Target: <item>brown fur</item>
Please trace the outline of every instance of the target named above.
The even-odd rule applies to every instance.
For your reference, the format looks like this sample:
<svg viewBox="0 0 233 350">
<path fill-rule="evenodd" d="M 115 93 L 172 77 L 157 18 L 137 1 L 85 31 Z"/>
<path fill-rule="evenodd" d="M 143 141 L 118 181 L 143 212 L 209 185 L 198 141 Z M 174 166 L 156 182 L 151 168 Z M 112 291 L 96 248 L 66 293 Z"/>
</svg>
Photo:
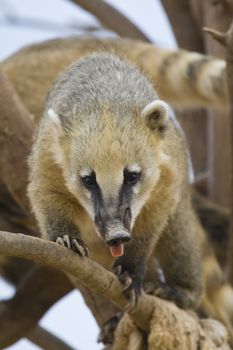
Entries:
<svg viewBox="0 0 233 350">
<path fill-rule="evenodd" d="M 166 119 L 161 108 L 157 109 L 158 99 L 153 87 L 136 69 L 113 55 L 100 54 L 87 57 L 68 67 L 53 85 L 48 97 L 43 117 L 39 125 L 30 162 L 30 173 L 29 196 L 43 235 L 52 240 L 67 234 L 91 250 L 93 259 L 102 264 L 107 268 L 111 267 L 113 260 L 97 234 L 94 223 L 98 214 L 90 199 L 80 183 L 80 175 L 83 170 L 90 167 L 96 174 L 97 181 L 103 196 L 104 206 L 102 210 L 110 222 L 115 218 L 116 214 L 112 217 L 108 209 L 115 213 L 118 207 L 119 189 L 123 184 L 123 171 L 130 164 L 139 164 L 142 171 L 142 178 L 138 185 L 138 192 L 133 192 L 129 206 L 133 222 L 136 219 L 132 232 L 132 240 L 125 246 L 125 254 L 115 261 L 114 265 L 121 265 L 124 272 L 130 273 L 135 289 L 139 289 L 142 282 L 145 266 L 157 243 L 156 254 L 163 268 L 169 288 L 162 296 L 174 299 L 181 307 L 192 307 L 198 303 L 202 290 L 202 274 L 200 260 L 200 249 L 196 235 L 195 216 L 191 206 L 188 179 L 188 162 L 185 142 L 182 134 L 171 119 Z M 151 103 L 153 99 L 157 100 L 156 109 L 144 116 L 142 110 Z M 51 118 L 49 112 L 51 108 L 56 115 Z M 104 226 L 108 224 L 107 219 L 102 219 Z"/>
<path fill-rule="evenodd" d="M 177 55 L 172 51 L 157 48 L 147 44 L 124 39 L 112 40 L 82 39 L 61 39 L 35 45 L 21 50 L 2 63 L 2 67 L 12 82 L 29 111 L 34 114 L 38 121 L 42 112 L 46 94 L 52 81 L 63 68 L 79 57 L 83 56 L 90 52 L 101 49 L 109 51 L 114 51 L 140 65 L 156 87 L 158 86 L 161 97 L 181 107 L 194 104 L 209 105 L 220 107 L 226 107 L 226 90 L 224 80 L 224 61 L 212 59 L 208 62 L 203 62 L 203 56 L 182 51 Z M 210 249 L 204 249 L 204 271 L 206 271 L 207 290 L 212 290 L 216 296 L 208 301 L 209 308 L 206 301 L 204 305 L 207 311 L 212 310 L 212 315 L 223 320 L 227 318 L 226 324 L 232 324 L 231 311 L 232 290 L 224 285 L 222 277 L 217 279 L 218 283 L 213 285 L 211 276 L 215 274 L 223 276 L 216 260 Z M 105 252 L 102 257 L 94 257 L 106 266 L 111 264 L 111 257 L 108 249 L 96 235 L 96 242 Z M 55 186 L 65 188 L 58 180 L 59 172 L 54 167 L 51 174 L 56 181 Z M 176 79 L 176 86 L 170 85 L 173 68 L 177 69 Z M 67 205 L 67 201 L 73 202 L 73 198 L 68 195 L 67 200 L 58 203 L 63 210 Z M 49 159 L 44 159 L 45 169 L 49 169 Z M 226 289 L 230 298 L 222 297 Z M 202 245 L 206 247 L 206 243 L 201 239 Z M 214 81 L 210 79 L 210 74 L 214 76 Z M 92 233 L 92 227 L 89 227 L 88 232 Z M 203 232 L 198 223 L 199 232 Z M 216 298 L 220 292 L 222 298 Z M 209 88 L 204 87 L 209 81 Z M 199 60 L 201 64 L 197 69 Z M 216 69 L 211 71 L 212 67 Z M 225 313 L 224 317 L 220 316 Z M 202 82 L 206 82 L 203 86 Z"/>
</svg>

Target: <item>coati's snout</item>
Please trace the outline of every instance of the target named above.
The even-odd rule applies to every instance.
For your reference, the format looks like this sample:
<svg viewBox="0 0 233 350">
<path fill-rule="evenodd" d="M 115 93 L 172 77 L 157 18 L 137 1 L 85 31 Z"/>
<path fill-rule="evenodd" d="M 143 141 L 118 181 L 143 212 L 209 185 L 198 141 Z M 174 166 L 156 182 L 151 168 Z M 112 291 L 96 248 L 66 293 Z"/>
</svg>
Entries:
<svg viewBox="0 0 233 350">
<path fill-rule="evenodd" d="M 107 164 L 107 174 L 96 166 L 94 170 L 82 170 L 81 173 L 80 182 L 83 195 L 83 205 L 93 220 L 98 234 L 109 247 L 113 257 L 124 255 L 124 244 L 131 239 L 131 232 L 134 216 L 132 211 L 132 207 L 134 196 L 134 189 L 139 181 L 141 176 L 139 167 L 134 166 L 134 167 L 131 171 L 121 165 L 120 170 L 112 171 Z"/>
<path fill-rule="evenodd" d="M 118 219 L 115 219 L 111 217 L 104 215 L 103 216 L 99 214 L 95 218 L 95 222 L 97 229 L 105 243 L 109 246 L 110 250 L 111 253 L 113 257 L 122 256 L 124 253 L 124 244 L 129 241 L 130 241 L 131 237 L 131 235 L 128 229 L 122 220 Z"/>
</svg>

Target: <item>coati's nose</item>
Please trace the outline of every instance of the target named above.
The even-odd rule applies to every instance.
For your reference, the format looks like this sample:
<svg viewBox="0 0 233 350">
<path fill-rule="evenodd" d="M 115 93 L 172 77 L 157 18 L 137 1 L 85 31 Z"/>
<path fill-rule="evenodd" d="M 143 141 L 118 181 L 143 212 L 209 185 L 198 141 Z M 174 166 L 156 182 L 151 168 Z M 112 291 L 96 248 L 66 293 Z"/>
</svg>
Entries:
<svg viewBox="0 0 233 350">
<path fill-rule="evenodd" d="M 108 234 L 105 241 L 109 246 L 118 245 L 122 243 L 128 242 L 131 238 L 129 232 L 125 231 L 116 231 L 112 233 L 110 233 Z"/>
</svg>

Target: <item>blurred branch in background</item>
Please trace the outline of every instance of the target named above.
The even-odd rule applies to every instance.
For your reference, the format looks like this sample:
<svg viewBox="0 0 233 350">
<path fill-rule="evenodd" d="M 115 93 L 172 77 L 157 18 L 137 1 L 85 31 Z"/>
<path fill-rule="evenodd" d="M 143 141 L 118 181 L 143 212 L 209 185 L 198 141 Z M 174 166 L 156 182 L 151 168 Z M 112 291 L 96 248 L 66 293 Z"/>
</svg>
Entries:
<svg viewBox="0 0 233 350">
<path fill-rule="evenodd" d="M 0 303 L 0 349 L 5 348 L 11 345 L 23 337 L 31 336 L 31 331 L 33 331 L 34 336 L 39 333 L 35 329 L 39 320 L 44 314 L 54 303 L 73 289 L 72 285 L 65 276 L 61 272 L 48 269 L 38 266 L 33 266 L 23 278 L 17 288 L 15 295 L 9 300 Z"/>
<path fill-rule="evenodd" d="M 38 346 L 42 349 L 47 350 L 75 350 L 75 349 L 67 344 L 59 338 L 40 326 L 35 327 L 26 338 Z"/>
<path fill-rule="evenodd" d="M 203 174 L 201 188 L 203 194 L 207 193 L 208 170 L 206 165 L 207 161 L 207 144 L 206 140 L 207 130 L 207 112 L 204 109 L 191 111 L 193 110 L 178 111 L 177 116 L 186 134 L 190 150 L 196 178 L 200 179 L 200 174 Z M 199 29 L 191 10 L 190 2 L 186 0 L 160 0 L 168 17 L 176 38 L 178 44 L 181 49 L 203 53 L 204 51 L 204 44 L 201 30 Z M 198 138 L 199 142 L 195 142 Z"/>
<path fill-rule="evenodd" d="M 2 21 L 5 24 L 24 27 L 28 27 L 32 29 L 36 29 L 48 31 L 48 30 L 55 31 L 59 31 L 63 30 L 71 31 L 94 32 L 103 29 L 99 26 L 85 24 L 79 23 L 81 24 L 74 23 L 74 20 L 70 21 L 66 23 L 61 23 L 43 20 L 41 19 L 23 17 L 18 15 L 10 14 L 4 14 L 0 20 L 0 25 Z"/>
<path fill-rule="evenodd" d="M 165 10 L 170 22 L 176 38 L 178 44 L 180 48 L 183 48 L 189 50 L 204 53 L 204 46 L 202 34 L 193 16 L 191 11 L 190 2 L 186 0 L 180 0 L 176 1 L 172 0 L 160 0 Z"/>
<path fill-rule="evenodd" d="M 32 116 L 23 105 L 16 93 L 14 93 L 14 89 L 12 85 L 8 80 L 3 72 L 0 71 L 0 101 L 1 111 L 0 128 L 4 136 L 0 138 L 0 159 L 4 161 L 4 166 L 0 166 L 0 176 L 1 180 L 4 184 L 13 198 L 25 212 L 30 211 L 29 206 L 28 199 L 24 192 L 27 185 L 27 179 L 25 175 L 27 172 L 27 164 L 25 160 L 28 156 L 31 145 L 33 125 Z M 16 171 L 12 171 L 11 164 L 14 164 Z M 21 183 L 25 183 L 23 187 L 21 187 Z"/>
<path fill-rule="evenodd" d="M 120 36 L 136 39 L 142 40 L 148 42 L 150 42 L 149 38 L 135 25 L 126 17 L 120 12 L 106 2 L 102 0 L 69 0 L 89 12 L 97 18 L 101 23 L 105 27 L 115 32 Z"/>
<path fill-rule="evenodd" d="M 228 10 L 231 10 L 233 13 L 233 1 L 231 0 L 209 0 L 212 5 L 220 5 L 224 7 Z"/>
<path fill-rule="evenodd" d="M 82 32 L 79 34 L 84 34 L 84 32 L 91 33 L 97 31 L 102 30 L 101 26 L 87 23 L 76 23 L 77 19 L 75 17 L 71 19 L 66 22 L 60 22 L 62 21 L 57 22 L 52 20 L 47 20 L 41 19 L 22 16 L 22 14 L 19 14 L 13 5 L 10 3 L 2 0 L 0 6 L 0 25 L 8 25 L 28 28 L 31 29 L 35 29 L 45 31 L 56 31 L 60 32 L 64 30 L 68 32 L 72 31 L 77 32 Z"/>
<path fill-rule="evenodd" d="M 206 32 L 212 35 L 213 38 L 226 48 L 227 73 L 228 93 L 230 110 L 229 111 L 229 125 L 231 153 L 231 212 L 231 224 L 230 241 L 228 254 L 229 258 L 229 264 L 228 269 L 230 282 L 233 284 L 233 225 L 233 20 L 230 27 L 230 28 L 227 32 L 223 33 L 213 29 L 209 28 L 205 28 Z"/>
</svg>

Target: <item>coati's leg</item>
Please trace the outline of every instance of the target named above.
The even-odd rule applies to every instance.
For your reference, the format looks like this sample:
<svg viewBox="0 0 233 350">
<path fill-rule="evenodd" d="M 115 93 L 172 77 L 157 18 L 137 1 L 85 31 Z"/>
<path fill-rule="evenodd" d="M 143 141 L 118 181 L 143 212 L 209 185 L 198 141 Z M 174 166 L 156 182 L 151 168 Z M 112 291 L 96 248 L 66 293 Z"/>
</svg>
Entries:
<svg viewBox="0 0 233 350">
<path fill-rule="evenodd" d="M 63 245 L 73 250 L 82 256 L 88 256 L 88 249 L 82 240 L 78 227 L 74 224 L 72 219 L 74 214 L 74 204 L 63 194 L 58 193 L 54 191 L 47 185 L 46 181 L 40 183 L 31 181 L 28 190 L 29 195 L 33 206 L 34 212 L 37 218 L 40 228 L 43 237 L 62 245 Z M 76 215 L 78 215 L 78 208 L 76 210 Z"/>
<path fill-rule="evenodd" d="M 194 308 L 198 303 L 202 294 L 203 288 L 203 278 L 200 248 L 200 245 L 198 239 L 197 224 L 198 222 L 192 209 L 188 203 L 182 203 L 177 209 L 176 213 L 170 218 L 167 226 L 160 238 L 156 246 L 156 255 L 158 258 L 164 273 L 166 282 L 158 291 L 160 296 L 166 299 L 173 300 L 179 307 L 186 308 Z"/>
<path fill-rule="evenodd" d="M 139 234 L 133 233 L 132 238 L 130 242 L 126 244 L 125 249 L 125 254 L 116 260 L 113 266 L 116 271 L 119 266 L 120 268 L 119 279 L 123 282 L 129 276 L 133 282 L 130 285 L 130 289 L 134 291 L 136 299 L 139 297 L 144 277 L 145 269 L 148 257 L 153 249 L 153 236 L 149 234 Z"/>
<path fill-rule="evenodd" d="M 54 241 L 59 244 L 64 246 L 78 253 L 81 257 L 89 256 L 89 250 L 82 240 L 78 229 L 72 222 L 68 220 L 53 209 L 51 212 L 51 209 L 47 211 L 47 217 L 45 218 L 46 224 L 46 232 L 50 240 Z"/>
</svg>

